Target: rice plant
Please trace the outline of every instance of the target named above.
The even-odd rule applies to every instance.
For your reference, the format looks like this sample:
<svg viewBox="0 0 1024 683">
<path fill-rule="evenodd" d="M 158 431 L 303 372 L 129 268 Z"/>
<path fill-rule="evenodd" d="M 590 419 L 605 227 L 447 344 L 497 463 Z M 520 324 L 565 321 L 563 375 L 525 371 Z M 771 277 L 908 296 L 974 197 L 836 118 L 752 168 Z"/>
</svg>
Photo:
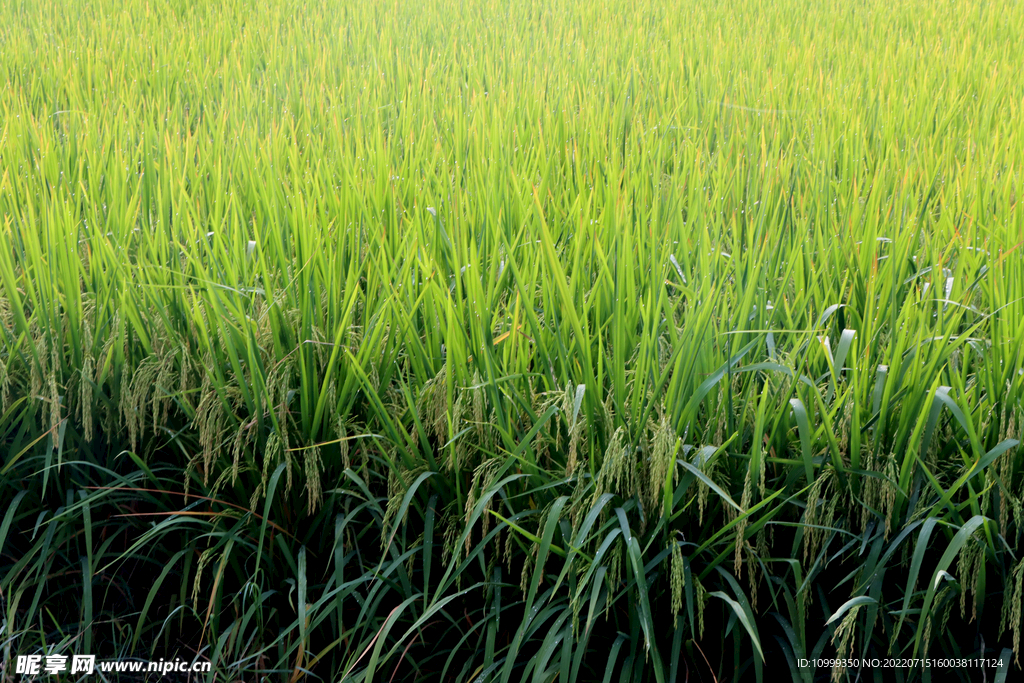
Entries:
<svg viewBox="0 0 1024 683">
<path fill-rule="evenodd" d="M 107 660 L 176 658 L 213 664 L 206 681 L 759 681 L 787 674 L 795 681 L 1011 681 L 1022 650 L 1024 484 L 1018 434 L 1024 423 L 1024 214 L 1021 197 L 1024 12 L 1019 4 L 870 0 L 838 6 L 799 0 L 726 2 L 437 0 L 358 3 L 333 0 L 71 0 L 56 4 L 11 0 L 0 7 L 0 588 L 3 678 L 20 654 L 92 654 Z M 916 660 L 903 668 L 847 667 L 849 659 Z"/>
</svg>

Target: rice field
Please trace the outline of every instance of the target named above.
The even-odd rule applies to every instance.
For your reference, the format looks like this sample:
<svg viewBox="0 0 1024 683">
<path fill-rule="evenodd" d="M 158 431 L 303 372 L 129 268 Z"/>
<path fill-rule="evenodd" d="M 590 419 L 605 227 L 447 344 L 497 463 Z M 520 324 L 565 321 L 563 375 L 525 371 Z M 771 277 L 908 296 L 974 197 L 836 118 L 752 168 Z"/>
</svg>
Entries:
<svg viewBox="0 0 1024 683">
<path fill-rule="evenodd" d="M 1018 446 L 1024 422 L 1024 213 L 1022 209 L 1024 6 L 1015 2 L 739 0 L 456 1 L 236 0 L 8 0 L 0 12 L 0 675 L 14 681 L 17 656 L 94 654 L 98 659 L 211 662 L 205 681 L 534 681 L 997 681 L 1018 676 L 1024 590 L 1024 459 Z M 850 660 L 914 661 L 889 670 Z"/>
</svg>

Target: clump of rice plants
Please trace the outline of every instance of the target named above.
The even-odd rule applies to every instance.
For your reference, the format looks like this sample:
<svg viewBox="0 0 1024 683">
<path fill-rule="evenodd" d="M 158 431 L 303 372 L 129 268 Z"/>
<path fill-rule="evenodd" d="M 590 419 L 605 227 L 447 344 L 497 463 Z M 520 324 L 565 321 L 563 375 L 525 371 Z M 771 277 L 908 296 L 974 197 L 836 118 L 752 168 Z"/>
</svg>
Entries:
<svg viewBox="0 0 1024 683">
<path fill-rule="evenodd" d="M 208 681 L 759 681 L 788 671 L 794 681 L 850 681 L 876 674 L 849 661 L 893 658 L 960 664 L 906 667 L 903 681 L 1008 679 L 1022 655 L 1024 308 L 1021 187 L 1022 7 L 896 0 L 840 8 L 799 0 L 700 2 L 301 1 L 70 0 L 57 6 L 16 0 L 0 8 L 0 645 L 6 678 L 19 654 L 94 654 L 105 660 L 173 658 L 212 663 Z"/>
</svg>

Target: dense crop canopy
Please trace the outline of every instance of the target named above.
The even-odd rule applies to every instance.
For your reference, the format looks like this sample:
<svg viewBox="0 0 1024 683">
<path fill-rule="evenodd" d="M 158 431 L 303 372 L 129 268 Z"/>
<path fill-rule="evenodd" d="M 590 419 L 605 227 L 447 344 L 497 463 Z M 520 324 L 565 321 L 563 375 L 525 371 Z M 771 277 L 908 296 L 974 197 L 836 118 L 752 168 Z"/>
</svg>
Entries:
<svg viewBox="0 0 1024 683">
<path fill-rule="evenodd" d="M 858 671 L 797 665 L 797 659 L 901 656 L 989 658 L 988 675 L 1005 677 L 1020 648 L 1024 466 L 1017 445 L 1024 377 L 1023 8 L 1020 3 L 755 1 L 243 0 L 7 0 L 0 9 L 0 516 L 0 636 L 5 656 L 48 652 L 211 660 L 224 680 L 366 680 L 665 680 L 760 679 L 773 661 L 803 681 L 854 678 Z M 907 674 L 914 681 L 953 674 L 918 668 Z"/>
</svg>

